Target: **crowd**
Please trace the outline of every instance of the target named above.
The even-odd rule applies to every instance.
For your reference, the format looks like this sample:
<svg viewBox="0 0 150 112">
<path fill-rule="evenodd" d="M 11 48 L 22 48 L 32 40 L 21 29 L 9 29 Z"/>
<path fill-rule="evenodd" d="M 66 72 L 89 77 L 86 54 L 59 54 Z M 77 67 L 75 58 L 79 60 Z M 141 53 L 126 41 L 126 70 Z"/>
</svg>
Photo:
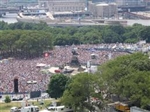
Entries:
<svg viewBox="0 0 150 112">
<path fill-rule="evenodd" d="M 128 54 L 125 52 L 121 52 L 110 50 L 98 50 L 92 49 L 100 45 L 74 45 L 70 46 L 55 46 L 55 48 L 54 49 L 49 51 L 49 56 L 48 54 L 45 58 L 44 56 L 38 58 L 30 59 L 16 59 L 10 58 L 1 60 L 0 63 L 0 92 L 3 93 L 13 93 L 14 91 L 14 79 L 17 78 L 18 80 L 18 84 L 19 92 L 26 92 L 39 90 L 41 91 L 45 91 L 47 88 L 50 78 L 50 76 L 53 74 L 44 74 L 42 71 L 41 73 L 41 68 L 37 67 L 36 65 L 39 63 L 41 63 L 52 66 L 58 66 L 66 64 L 70 62 L 72 58 L 72 50 L 74 50 L 79 54 L 75 56 L 79 57 L 78 58 L 80 63 L 83 64 L 87 63 L 87 61 L 92 61 L 96 64 L 100 64 L 99 65 L 105 62 L 110 59 L 112 59 L 118 56 Z M 27 81 L 35 81 L 38 83 L 34 84 L 27 84 Z M 94 54 L 95 54 L 96 58 L 92 59 L 91 60 L 91 55 Z"/>
</svg>

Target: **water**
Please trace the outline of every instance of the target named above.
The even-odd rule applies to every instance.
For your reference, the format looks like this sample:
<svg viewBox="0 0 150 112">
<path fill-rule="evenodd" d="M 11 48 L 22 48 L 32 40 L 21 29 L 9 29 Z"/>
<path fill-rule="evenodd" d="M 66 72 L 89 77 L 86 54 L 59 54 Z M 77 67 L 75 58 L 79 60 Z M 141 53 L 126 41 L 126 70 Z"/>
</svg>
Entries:
<svg viewBox="0 0 150 112">
<path fill-rule="evenodd" d="M 17 18 L 16 20 L 17 14 L 15 13 L 8 13 L 2 17 L 0 17 L 0 21 L 2 21 L 6 22 L 10 24 L 10 23 L 14 23 L 17 22 Z M 126 20 L 128 21 L 127 25 L 133 25 L 134 23 L 138 23 L 146 26 L 150 26 L 150 20 Z"/>
<path fill-rule="evenodd" d="M 7 14 L 2 17 L 0 17 L 0 21 L 2 21 L 6 22 L 10 24 L 10 23 L 14 23 L 18 21 L 16 20 L 17 14 L 15 13 L 5 13 Z"/>
</svg>

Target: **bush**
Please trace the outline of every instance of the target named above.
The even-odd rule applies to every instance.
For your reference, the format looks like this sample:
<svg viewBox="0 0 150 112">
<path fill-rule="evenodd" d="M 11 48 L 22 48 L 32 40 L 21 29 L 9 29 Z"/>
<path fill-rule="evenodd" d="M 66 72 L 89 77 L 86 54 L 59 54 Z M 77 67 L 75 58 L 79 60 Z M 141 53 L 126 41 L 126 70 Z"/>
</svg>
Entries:
<svg viewBox="0 0 150 112">
<path fill-rule="evenodd" d="M 6 96 L 4 101 L 6 102 L 4 103 L 10 103 L 11 101 L 10 97 L 8 96 Z"/>
</svg>

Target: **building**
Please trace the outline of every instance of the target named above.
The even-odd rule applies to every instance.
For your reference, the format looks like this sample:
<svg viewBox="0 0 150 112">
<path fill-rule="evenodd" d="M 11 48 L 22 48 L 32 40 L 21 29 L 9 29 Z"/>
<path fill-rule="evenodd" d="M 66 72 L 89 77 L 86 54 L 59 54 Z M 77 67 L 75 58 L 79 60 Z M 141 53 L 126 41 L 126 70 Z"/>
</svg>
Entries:
<svg viewBox="0 0 150 112">
<path fill-rule="evenodd" d="M 8 3 L 8 0 L 0 0 L 0 5 L 3 5 Z"/>
<path fill-rule="evenodd" d="M 9 5 L 9 7 L 20 6 L 26 6 L 35 5 L 36 4 L 37 6 L 37 0 L 0 0 L 0 6 L 4 6 L 8 7 Z"/>
<path fill-rule="evenodd" d="M 29 3 L 33 2 L 37 2 L 37 0 L 6 0 L 9 2 L 29 2 Z"/>
<path fill-rule="evenodd" d="M 45 8 L 52 12 L 58 12 L 73 11 L 84 11 L 87 7 L 87 0 L 38 0 L 39 7 L 41 8 Z"/>
<path fill-rule="evenodd" d="M 145 4 L 146 3 L 142 1 L 144 0 L 115 0 L 115 2 L 116 2 L 118 6 L 122 6 L 135 7 L 141 6 Z"/>
<path fill-rule="evenodd" d="M 95 3 L 89 2 L 89 11 L 91 12 L 92 16 L 98 18 L 103 18 L 101 19 L 106 18 L 114 18 L 117 14 L 117 7 L 116 3 Z"/>
<path fill-rule="evenodd" d="M 92 0 L 92 3 L 96 3 L 103 2 L 107 3 L 114 2 L 114 0 Z"/>
<path fill-rule="evenodd" d="M 150 6 L 150 0 L 144 0 L 144 2 L 145 2 L 147 7 L 149 8 Z"/>
<path fill-rule="evenodd" d="M 123 11 L 127 12 L 128 11 L 132 12 L 137 11 L 144 11 L 146 8 L 146 2 L 143 0 L 115 0 L 115 1 L 118 6 L 118 8 L 122 10 Z"/>
</svg>

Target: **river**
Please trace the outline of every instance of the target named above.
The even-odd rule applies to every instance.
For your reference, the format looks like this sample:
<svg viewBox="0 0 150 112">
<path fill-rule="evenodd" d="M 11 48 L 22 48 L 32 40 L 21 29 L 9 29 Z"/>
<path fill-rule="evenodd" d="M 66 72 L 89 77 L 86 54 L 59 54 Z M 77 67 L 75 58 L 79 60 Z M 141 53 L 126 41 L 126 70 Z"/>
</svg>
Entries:
<svg viewBox="0 0 150 112">
<path fill-rule="evenodd" d="M 0 16 L 0 21 L 3 21 L 9 23 L 13 23 L 17 22 L 17 18 L 16 20 L 17 14 L 15 13 L 7 13 L 5 16 L 1 17 Z M 150 26 L 150 20 L 126 20 L 128 21 L 127 24 L 128 25 L 130 26 L 134 24 L 134 23 L 138 23 L 146 26 Z"/>
</svg>

